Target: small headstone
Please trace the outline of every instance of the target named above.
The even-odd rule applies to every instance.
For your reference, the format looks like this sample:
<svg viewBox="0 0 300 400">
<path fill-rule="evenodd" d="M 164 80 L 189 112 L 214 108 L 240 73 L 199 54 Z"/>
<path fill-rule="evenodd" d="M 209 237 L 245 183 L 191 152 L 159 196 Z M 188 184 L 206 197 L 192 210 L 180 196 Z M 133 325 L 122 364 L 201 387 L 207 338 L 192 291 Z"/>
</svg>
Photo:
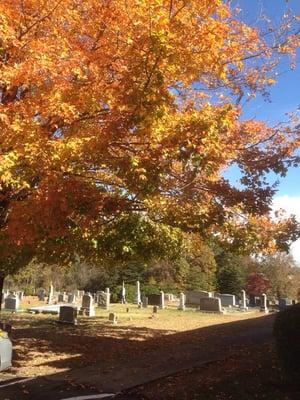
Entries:
<svg viewBox="0 0 300 400">
<path fill-rule="evenodd" d="M 76 325 L 77 323 L 77 318 L 78 312 L 76 308 L 69 306 L 60 306 L 59 317 L 59 322 L 64 323 Z"/>
<path fill-rule="evenodd" d="M 128 312 L 130 311 L 128 307 L 126 309 L 126 313 L 130 313 Z"/>
<path fill-rule="evenodd" d="M 143 308 L 147 308 L 148 306 L 148 297 L 146 296 L 145 295 L 142 299 L 142 304 Z"/>
<path fill-rule="evenodd" d="M 6 296 L 4 308 L 11 311 L 17 311 L 19 307 L 19 297 L 16 295 L 11 295 L 13 294 Z"/>
<path fill-rule="evenodd" d="M 153 314 L 156 314 L 158 311 L 158 307 L 157 306 L 153 306 Z"/>
<path fill-rule="evenodd" d="M 110 313 L 109 316 L 109 321 L 114 324 L 117 324 L 118 319 L 115 313 Z"/>
</svg>

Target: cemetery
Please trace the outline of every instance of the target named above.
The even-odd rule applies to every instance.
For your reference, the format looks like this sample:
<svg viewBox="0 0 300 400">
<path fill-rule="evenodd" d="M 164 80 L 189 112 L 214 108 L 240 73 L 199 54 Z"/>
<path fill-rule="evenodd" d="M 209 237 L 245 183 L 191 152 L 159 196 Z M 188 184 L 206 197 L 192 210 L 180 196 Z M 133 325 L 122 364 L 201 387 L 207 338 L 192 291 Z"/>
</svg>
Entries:
<svg viewBox="0 0 300 400">
<path fill-rule="evenodd" d="M 300 46 L 300 0 L 0 0 L 0 400 L 93 400 L 100 399 L 131 400 L 300 400 L 300 148 L 299 66 Z"/>
<path fill-rule="evenodd" d="M 99 347 L 102 340 L 107 336 L 122 339 L 130 337 L 132 341 L 147 341 L 157 337 L 173 335 L 179 332 L 191 332 L 196 329 L 203 328 L 259 318 L 270 310 L 267 309 L 266 295 L 262 295 L 261 307 L 247 307 L 248 301 L 244 299 L 245 291 L 241 293 L 239 301 L 232 295 L 211 294 L 203 297 L 202 291 L 189 292 L 166 296 L 163 292 L 146 296 L 142 295 L 142 285 L 137 281 L 135 299 L 142 299 L 145 303 L 142 307 L 136 302 L 130 304 L 126 302 L 126 286 L 123 282 L 123 290 L 122 301 L 115 303 L 110 303 L 110 292 L 108 288 L 93 294 L 77 291 L 77 296 L 69 294 L 65 295 L 55 291 L 52 284 L 41 301 L 40 293 L 36 296 L 24 296 L 20 302 L 11 301 L 14 295 L 6 294 L 4 301 L 4 308 L 1 315 L 1 321 L 11 324 L 14 330 L 10 334 L 13 338 L 15 357 L 11 371 L 22 376 L 34 376 L 47 373 L 51 374 L 74 368 L 76 363 L 76 357 L 80 357 L 80 366 L 87 366 L 91 360 L 91 356 L 96 361 L 102 357 L 102 351 L 95 353 L 93 348 L 99 339 Z M 78 340 L 80 335 L 86 335 L 89 331 L 90 336 L 84 346 L 84 354 L 79 351 L 81 345 L 75 341 L 70 341 L 69 336 Z M 49 333 L 51 337 L 49 344 L 55 339 L 53 351 L 45 352 Z M 279 300 L 278 304 L 270 308 L 271 313 L 277 313 L 283 302 Z M 21 336 L 24 329 L 33 332 L 28 338 Z M 186 303 L 186 298 L 193 299 L 193 306 Z M 226 300 L 226 305 L 222 304 L 222 295 Z M 73 356 L 74 350 L 78 356 Z M 26 353 L 26 359 L 22 359 Z"/>
</svg>

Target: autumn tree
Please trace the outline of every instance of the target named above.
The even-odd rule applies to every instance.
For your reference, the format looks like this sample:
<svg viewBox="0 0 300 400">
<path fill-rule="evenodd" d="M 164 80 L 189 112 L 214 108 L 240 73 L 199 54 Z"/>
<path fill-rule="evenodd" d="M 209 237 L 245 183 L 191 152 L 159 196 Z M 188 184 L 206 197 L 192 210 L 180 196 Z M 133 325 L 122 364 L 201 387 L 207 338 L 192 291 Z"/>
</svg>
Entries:
<svg viewBox="0 0 300 400">
<path fill-rule="evenodd" d="M 261 264 L 261 269 L 269 281 L 269 288 L 268 293 L 278 298 L 287 297 L 295 299 L 298 298 L 298 294 L 300 290 L 300 269 L 296 265 L 291 255 L 288 255 L 284 253 L 278 253 L 265 257 Z"/>
<path fill-rule="evenodd" d="M 256 272 L 249 275 L 247 279 L 246 285 L 246 289 L 247 293 L 253 296 L 260 296 L 267 291 L 267 290 L 269 286 L 269 281 L 265 276 L 263 273 Z"/>
<path fill-rule="evenodd" d="M 8 241 L 13 255 L 30 246 L 34 253 L 59 256 L 66 261 L 71 253 L 88 254 L 100 252 L 101 237 L 118 218 L 139 213 L 152 221 L 209 236 L 218 232 L 221 238 L 231 244 L 231 236 L 247 237 L 259 244 L 259 227 L 268 221 L 272 235 L 264 237 L 263 246 L 286 247 L 291 235 L 298 235 L 296 221 L 285 219 L 279 227 L 269 219 L 270 204 L 275 188 L 264 179 L 270 171 L 283 176 L 290 165 L 298 163 L 299 159 L 295 153 L 299 143 L 299 130 L 282 126 L 272 128 L 259 121 L 240 121 L 241 101 L 247 94 L 265 93 L 274 82 L 275 72 L 281 58 L 287 55 L 293 60 L 299 41 L 299 23 L 296 17 L 286 13 L 279 28 L 267 27 L 267 31 L 242 23 L 228 4 L 219 0 L 110 0 L 54 0 L 2 0 L 0 6 L 0 241 Z M 221 173 L 232 164 L 238 165 L 242 173 L 243 188 L 233 187 Z M 1 265 L 11 256 L 1 249 Z M 278 241 L 274 231 L 282 233 Z"/>
</svg>

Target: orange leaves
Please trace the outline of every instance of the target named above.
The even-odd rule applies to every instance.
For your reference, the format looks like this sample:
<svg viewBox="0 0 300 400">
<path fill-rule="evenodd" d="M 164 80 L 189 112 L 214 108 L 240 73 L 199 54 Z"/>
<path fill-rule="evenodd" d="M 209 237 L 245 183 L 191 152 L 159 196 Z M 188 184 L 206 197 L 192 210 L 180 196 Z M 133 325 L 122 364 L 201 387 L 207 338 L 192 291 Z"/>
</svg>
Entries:
<svg viewBox="0 0 300 400">
<path fill-rule="evenodd" d="M 238 122 L 241 109 L 235 105 L 248 91 L 250 96 L 274 83 L 272 70 L 276 67 L 279 46 L 270 46 L 255 27 L 248 26 L 235 18 L 229 6 L 220 0 L 201 1 L 133 0 L 109 1 L 87 0 L 57 0 L 53 2 L 33 0 L 2 0 L 0 6 L 0 123 L 1 189 L 6 200 L 9 217 L 3 224 L 17 241 L 26 241 L 29 237 L 40 238 L 54 237 L 76 232 L 99 230 L 108 217 L 116 218 L 123 212 L 142 212 L 188 229 L 211 229 L 223 223 L 227 210 L 244 202 L 243 213 L 247 208 L 254 213 L 266 211 L 273 190 L 264 190 L 263 175 L 270 170 L 283 174 L 285 163 L 293 154 L 298 142 L 295 133 L 270 129 L 258 121 Z M 244 172 L 245 190 L 238 191 L 222 179 L 222 170 L 236 161 Z M 298 38 L 290 35 L 285 44 L 294 48 L 298 45 Z M 271 152 L 275 145 L 276 154 Z"/>
</svg>

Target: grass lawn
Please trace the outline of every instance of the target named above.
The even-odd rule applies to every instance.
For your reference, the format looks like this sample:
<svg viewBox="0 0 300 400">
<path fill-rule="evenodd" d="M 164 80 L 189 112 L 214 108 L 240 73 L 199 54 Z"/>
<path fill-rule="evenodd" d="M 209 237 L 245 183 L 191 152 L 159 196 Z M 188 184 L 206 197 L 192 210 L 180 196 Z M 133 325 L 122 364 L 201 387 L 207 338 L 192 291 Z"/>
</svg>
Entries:
<svg viewBox="0 0 300 400">
<path fill-rule="evenodd" d="M 213 325 L 227 323 L 260 316 L 260 313 L 248 313 L 232 312 L 222 315 L 201 313 L 189 308 L 184 312 L 178 311 L 176 306 L 170 306 L 164 310 L 160 310 L 153 318 L 152 307 L 140 309 L 135 305 L 112 304 L 109 311 L 97 308 L 95 318 L 79 317 L 77 326 L 68 326 L 55 323 L 59 316 L 55 315 L 20 313 L 13 314 L 6 312 L 2 313 L 1 320 L 10 322 L 13 326 L 13 334 L 14 356 L 13 368 L 10 372 L 24 376 L 30 376 L 45 375 L 64 371 L 95 363 L 103 358 L 112 359 L 115 352 L 124 353 L 124 358 L 134 350 L 138 342 L 145 342 L 149 339 L 158 339 L 167 335 Z M 20 307 L 24 308 L 45 304 L 33 298 L 25 298 Z M 118 317 L 118 325 L 113 325 L 108 322 L 108 312 L 115 312 Z M 102 344 L 109 340 L 114 342 L 110 347 Z"/>
<path fill-rule="evenodd" d="M 175 305 L 159 311 L 154 317 L 150 306 L 146 309 L 140 309 L 135 305 L 112 304 L 109 311 L 97 309 L 95 318 L 79 317 L 78 326 L 72 326 L 57 324 L 58 315 L 19 313 L 14 314 L 3 312 L 0 319 L 12 322 L 13 328 L 14 362 L 12 370 L 7 372 L 23 376 L 33 376 L 57 374 L 65 376 L 67 380 L 70 372 L 82 367 L 88 367 L 96 370 L 100 366 L 102 375 L 111 374 L 132 359 L 132 368 L 135 368 L 135 361 L 144 358 L 148 361 L 158 352 L 160 357 L 167 357 L 166 348 L 181 353 L 187 350 L 184 344 L 191 342 L 207 346 L 210 339 L 224 332 L 227 338 L 232 335 L 235 345 L 235 334 L 239 332 L 243 325 L 250 329 L 259 325 L 264 326 L 265 322 L 264 315 L 256 311 L 245 313 L 233 311 L 223 315 L 207 314 L 190 309 L 184 312 L 178 311 Z M 237 352 L 228 353 L 220 351 L 220 360 L 210 362 L 202 366 L 188 369 L 134 388 L 119 396 L 116 400 L 170 400 L 174 399 L 205 400 L 250 400 L 254 399 L 269 400 L 300 400 L 299 386 L 285 384 L 277 359 L 273 339 L 269 337 L 246 346 L 242 344 L 236 347 Z M 33 298 L 23 300 L 22 308 L 44 304 Z M 108 312 L 115 312 L 118 317 L 118 325 L 113 325 L 108 322 Z"/>
</svg>

